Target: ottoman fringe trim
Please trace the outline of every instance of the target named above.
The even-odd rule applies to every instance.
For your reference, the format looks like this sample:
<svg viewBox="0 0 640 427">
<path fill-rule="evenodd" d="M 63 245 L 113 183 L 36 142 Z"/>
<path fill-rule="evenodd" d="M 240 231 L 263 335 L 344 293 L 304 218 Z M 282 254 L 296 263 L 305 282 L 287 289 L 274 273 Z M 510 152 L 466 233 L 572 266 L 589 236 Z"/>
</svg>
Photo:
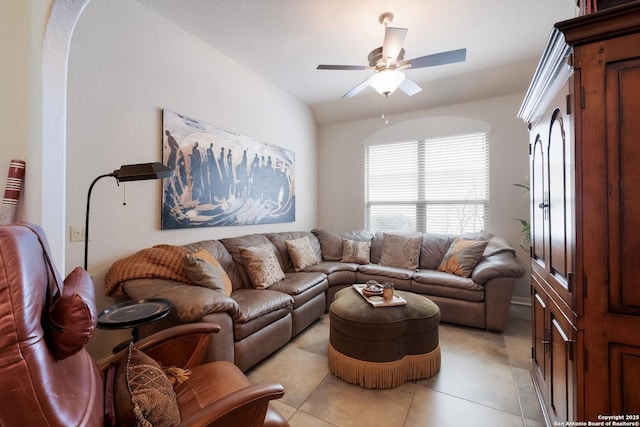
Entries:
<svg viewBox="0 0 640 427">
<path fill-rule="evenodd" d="M 408 381 L 429 378 L 439 372 L 441 363 L 441 352 L 439 346 L 429 353 L 416 355 L 407 355 L 400 360 L 389 362 L 371 362 L 355 359 L 340 353 L 329 344 L 328 353 L 328 365 L 331 373 L 349 383 L 356 384 L 369 389 L 394 388 Z"/>
</svg>

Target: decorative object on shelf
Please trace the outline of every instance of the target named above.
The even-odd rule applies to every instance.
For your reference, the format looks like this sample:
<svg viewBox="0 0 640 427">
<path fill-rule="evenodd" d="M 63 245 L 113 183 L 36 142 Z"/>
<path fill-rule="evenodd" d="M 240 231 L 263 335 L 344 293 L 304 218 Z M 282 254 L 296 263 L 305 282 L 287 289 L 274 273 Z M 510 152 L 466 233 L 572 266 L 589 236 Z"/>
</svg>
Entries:
<svg viewBox="0 0 640 427">
<path fill-rule="evenodd" d="M 163 158 L 168 168 L 175 171 L 175 176 L 164 183 L 162 207 L 162 229 L 283 223 L 295 221 L 295 153 L 290 150 L 264 143 L 246 136 L 168 111 L 163 110 Z"/>
<path fill-rule="evenodd" d="M 23 182 L 25 173 L 25 162 L 22 160 L 11 160 L 10 162 L 7 180 L 5 187 L 5 191 L 0 210 L 0 224 L 10 224 L 15 222 Z"/>
<path fill-rule="evenodd" d="M 87 200 L 85 224 L 84 251 L 84 268 L 87 269 L 88 257 L 89 224 L 90 202 L 92 190 L 97 181 L 106 177 L 114 177 L 119 186 L 119 182 L 135 181 L 155 179 L 163 179 L 172 177 L 175 172 L 162 164 L 157 162 L 152 163 L 134 164 L 121 166 L 121 168 L 110 173 L 101 175 L 95 178 L 90 185 L 87 196 Z"/>
</svg>

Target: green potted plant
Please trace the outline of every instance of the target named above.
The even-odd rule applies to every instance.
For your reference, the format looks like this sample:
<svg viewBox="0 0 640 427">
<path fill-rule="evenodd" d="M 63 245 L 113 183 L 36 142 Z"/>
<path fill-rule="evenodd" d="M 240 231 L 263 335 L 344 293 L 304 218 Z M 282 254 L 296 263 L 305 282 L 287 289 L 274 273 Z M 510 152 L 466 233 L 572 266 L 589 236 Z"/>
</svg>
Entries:
<svg viewBox="0 0 640 427">
<path fill-rule="evenodd" d="M 519 218 L 513 218 L 514 220 L 519 221 L 522 227 L 521 232 L 520 246 L 524 250 L 528 252 L 530 249 L 531 234 L 530 223 L 529 219 Z M 526 197 L 528 202 L 529 185 L 516 183 L 514 186 L 522 188 L 526 190 L 524 197 Z"/>
</svg>

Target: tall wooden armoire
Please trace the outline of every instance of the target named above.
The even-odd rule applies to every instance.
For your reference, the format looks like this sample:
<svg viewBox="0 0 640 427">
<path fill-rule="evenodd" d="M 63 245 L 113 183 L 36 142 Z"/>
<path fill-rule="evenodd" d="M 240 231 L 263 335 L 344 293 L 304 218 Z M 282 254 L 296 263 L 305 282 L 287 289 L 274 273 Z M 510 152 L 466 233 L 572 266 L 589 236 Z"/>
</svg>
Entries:
<svg viewBox="0 0 640 427">
<path fill-rule="evenodd" d="M 607 415 L 621 415 L 629 421 L 639 421 L 640 407 L 640 0 L 559 23 L 554 27 L 518 116 L 529 124 L 532 267 L 532 376 L 549 425 L 569 421 L 597 422 Z"/>
</svg>

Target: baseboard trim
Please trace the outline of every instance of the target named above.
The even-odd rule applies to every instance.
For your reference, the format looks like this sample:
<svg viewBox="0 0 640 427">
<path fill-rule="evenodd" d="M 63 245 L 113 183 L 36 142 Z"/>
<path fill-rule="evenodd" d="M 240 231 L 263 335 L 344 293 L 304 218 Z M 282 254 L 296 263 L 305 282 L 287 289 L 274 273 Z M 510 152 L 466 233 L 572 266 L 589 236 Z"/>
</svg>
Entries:
<svg viewBox="0 0 640 427">
<path fill-rule="evenodd" d="M 531 302 L 529 298 L 517 297 L 512 297 L 509 313 L 509 317 L 514 318 L 529 320 L 531 320 Z"/>
<path fill-rule="evenodd" d="M 518 297 L 514 296 L 513 298 L 512 296 L 511 304 L 516 305 L 531 306 L 531 299 L 527 297 Z"/>
</svg>

